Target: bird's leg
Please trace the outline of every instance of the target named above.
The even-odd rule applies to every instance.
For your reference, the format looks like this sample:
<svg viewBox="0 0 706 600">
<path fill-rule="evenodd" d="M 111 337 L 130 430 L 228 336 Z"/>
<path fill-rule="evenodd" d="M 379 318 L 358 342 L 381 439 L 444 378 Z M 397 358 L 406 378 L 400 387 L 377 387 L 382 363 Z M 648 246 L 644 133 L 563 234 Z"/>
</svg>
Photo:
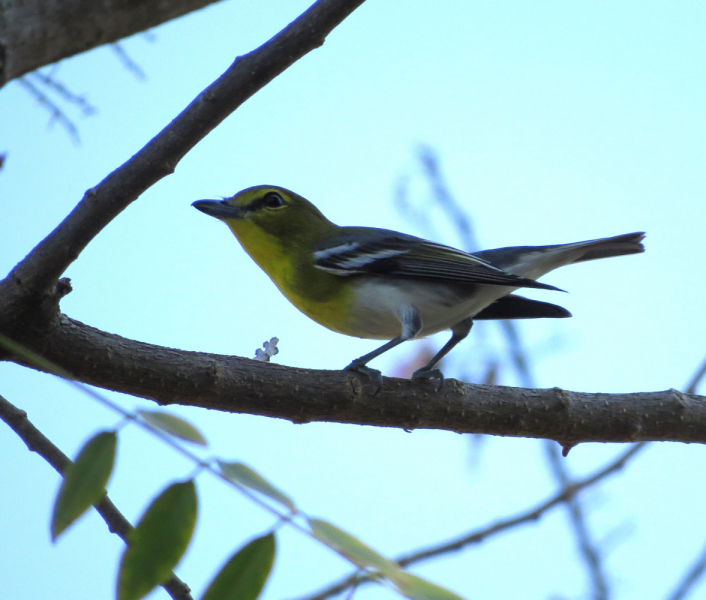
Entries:
<svg viewBox="0 0 706 600">
<path fill-rule="evenodd" d="M 409 307 L 401 311 L 400 318 L 402 325 L 402 333 L 398 336 L 375 350 L 352 361 L 344 370 L 357 372 L 367 376 L 377 384 L 379 390 L 382 386 L 382 375 L 379 371 L 366 366 L 366 363 L 387 351 L 416 336 L 422 330 L 422 323 L 418 313 L 415 308 Z"/>
<path fill-rule="evenodd" d="M 467 337 L 472 327 L 473 323 L 472 317 L 468 317 L 451 328 L 452 333 L 452 337 L 426 365 L 413 373 L 412 379 L 437 379 L 440 381 L 437 392 L 443 384 L 443 373 L 438 369 L 433 367 L 460 342 Z"/>
<path fill-rule="evenodd" d="M 382 386 L 382 376 L 380 371 L 366 366 L 367 362 L 407 340 L 402 334 L 377 349 L 352 361 L 344 370 L 349 371 L 354 371 L 363 374 L 377 384 L 379 390 Z"/>
</svg>

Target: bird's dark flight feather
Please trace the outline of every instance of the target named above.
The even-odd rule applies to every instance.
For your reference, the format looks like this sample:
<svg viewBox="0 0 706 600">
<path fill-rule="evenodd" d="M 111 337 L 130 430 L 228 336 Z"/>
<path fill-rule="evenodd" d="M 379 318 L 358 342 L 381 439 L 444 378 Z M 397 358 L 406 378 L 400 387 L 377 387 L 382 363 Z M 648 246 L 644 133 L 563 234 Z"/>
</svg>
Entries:
<svg viewBox="0 0 706 600">
<path fill-rule="evenodd" d="M 509 294 L 497 300 L 473 317 L 473 320 L 533 319 L 538 318 L 566 318 L 572 316 L 570 312 L 563 307 L 553 304 L 529 299 L 519 296 L 513 294 Z"/>
</svg>

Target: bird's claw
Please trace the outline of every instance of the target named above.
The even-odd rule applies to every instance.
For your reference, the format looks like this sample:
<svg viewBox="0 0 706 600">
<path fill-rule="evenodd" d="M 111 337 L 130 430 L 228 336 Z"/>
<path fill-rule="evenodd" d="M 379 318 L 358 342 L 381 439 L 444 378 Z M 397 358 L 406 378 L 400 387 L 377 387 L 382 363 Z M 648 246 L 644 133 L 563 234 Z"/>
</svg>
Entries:
<svg viewBox="0 0 706 600">
<path fill-rule="evenodd" d="M 361 374 L 362 375 L 375 385 L 375 389 L 372 394 L 373 396 L 380 392 L 383 386 L 383 382 L 382 375 L 380 371 L 369 367 L 365 365 L 357 365 L 355 361 L 344 368 L 344 370 Z"/>
<path fill-rule="evenodd" d="M 443 385 L 444 380 L 444 376 L 441 370 L 435 368 L 429 369 L 423 368 L 418 370 L 413 373 L 411 379 L 414 380 L 436 380 L 436 392 L 440 391 Z"/>
</svg>

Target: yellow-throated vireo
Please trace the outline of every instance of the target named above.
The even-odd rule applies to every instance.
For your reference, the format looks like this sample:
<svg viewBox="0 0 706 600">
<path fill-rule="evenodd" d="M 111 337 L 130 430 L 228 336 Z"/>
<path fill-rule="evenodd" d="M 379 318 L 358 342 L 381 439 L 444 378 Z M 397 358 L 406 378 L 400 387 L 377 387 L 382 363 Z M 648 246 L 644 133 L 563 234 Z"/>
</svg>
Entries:
<svg viewBox="0 0 706 600">
<path fill-rule="evenodd" d="M 361 372 L 379 380 L 380 373 L 366 366 L 369 361 L 405 341 L 447 330 L 453 332 L 450 340 L 427 364 L 413 374 L 413 378 L 443 378 L 436 365 L 451 349 L 468 335 L 474 320 L 545 318 L 559 318 L 572 316 L 567 310 L 557 305 L 528 299 L 511 293 L 518 288 L 559 289 L 534 280 L 554 269 L 577 262 L 644 252 L 642 232 L 562 245 L 510 247 L 470 253 L 394 231 L 365 227 L 341 227 L 331 222 L 310 202 L 293 192 L 277 186 L 254 186 L 223 200 L 198 200 L 192 204 L 197 209 L 226 223 L 247 253 L 263 269 L 289 301 L 312 320 L 336 332 L 361 338 L 390 340 L 379 348 L 351 362 L 345 369 Z"/>
</svg>

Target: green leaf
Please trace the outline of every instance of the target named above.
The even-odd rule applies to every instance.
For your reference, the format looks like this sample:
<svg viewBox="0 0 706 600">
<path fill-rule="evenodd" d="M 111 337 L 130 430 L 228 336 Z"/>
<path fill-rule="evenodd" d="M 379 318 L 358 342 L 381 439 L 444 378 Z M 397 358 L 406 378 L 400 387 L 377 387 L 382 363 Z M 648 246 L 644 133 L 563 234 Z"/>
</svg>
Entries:
<svg viewBox="0 0 706 600">
<path fill-rule="evenodd" d="M 389 577 L 402 573 L 397 564 L 386 558 L 350 534 L 326 521 L 318 519 L 308 519 L 313 535 L 328 546 L 341 553 L 354 563 L 360 567 L 372 567 Z"/>
<path fill-rule="evenodd" d="M 130 535 L 129 544 L 122 556 L 118 577 L 118 600 L 138 600 L 150 592 L 153 588 L 167 580 L 183 555 L 191 539 L 196 524 L 198 504 L 194 480 L 184 482 L 172 484 L 167 488 L 151 503 Z"/>
<path fill-rule="evenodd" d="M 414 600 L 463 600 L 463 598 L 448 590 L 413 574 L 401 570 L 397 573 L 389 577 L 403 595 Z"/>
<path fill-rule="evenodd" d="M 136 410 L 137 414 L 145 421 L 155 427 L 180 439 L 203 446 L 207 446 L 207 441 L 198 429 L 186 420 L 171 414 L 163 411 L 145 410 Z"/>
<path fill-rule="evenodd" d="M 93 437 L 83 446 L 75 460 L 65 471 L 63 480 L 55 502 L 51 523 L 51 535 L 53 541 L 85 512 L 90 506 L 99 502 L 105 493 L 105 489 L 112 472 L 116 453 L 117 441 L 116 433 L 104 431 L 99 433 Z"/>
<path fill-rule="evenodd" d="M 227 463 L 222 461 L 217 461 L 222 473 L 227 479 L 257 491 L 276 501 L 293 512 L 297 512 L 297 508 L 291 498 L 272 485 L 272 484 L 248 466 L 242 463 L 236 462 Z"/>
<path fill-rule="evenodd" d="M 256 600 L 265 584 L 274 562 L 276 547 L 276 542 L 274 532 L 251 541 L 230 558 L 211 583 L 204 594 L 201 600 Z"/>
</svg>

